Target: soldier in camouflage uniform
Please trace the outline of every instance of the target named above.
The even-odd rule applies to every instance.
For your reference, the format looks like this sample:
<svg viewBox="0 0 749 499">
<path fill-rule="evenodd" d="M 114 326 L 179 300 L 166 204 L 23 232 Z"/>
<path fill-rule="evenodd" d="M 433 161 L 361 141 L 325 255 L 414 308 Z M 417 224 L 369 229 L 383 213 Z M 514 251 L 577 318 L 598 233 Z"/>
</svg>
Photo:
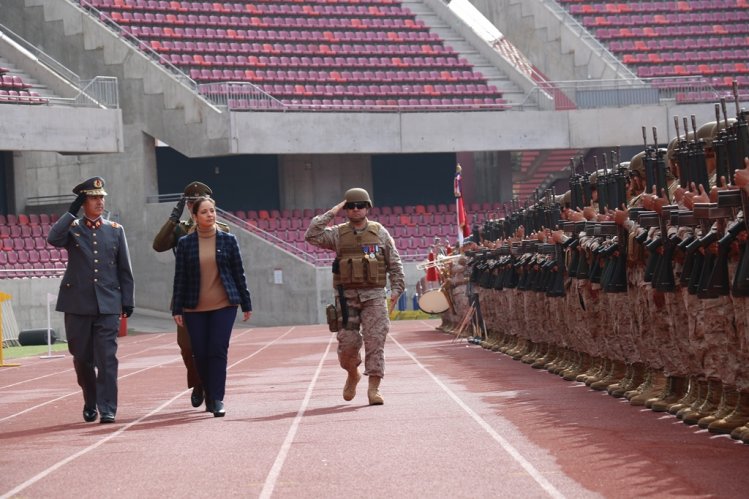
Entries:
<svg viewBox="0 0 749 499">
<path fill-rule="evenodd" d="M 343 391 L 343 398 L 348 401 L 354 398 L 361 375 L 358 368 L 362 361 L 360 351 L 363 343 L 365 350 L 365 375 L 369 376 L 368 396 L 370 405 L 381 405 L 384 401 L 379 391 L 380 382 L 384 374 L 384 348 L 389 326 L 389 309 L 386 300 L 385 286 L 389 278 L 391 290 L 390 310 L 405 289 L 403 268 L 399 254 L 389 233 L 381 224 L 367 220 L 367 213 L 372 204 L 368 191 L 360 188 L 352 188 L 345 193 L 344 200 L 323 214 L 313 218 L 305 234 L 305 240 L 315 246 L 336 251 L 336 257 L 333 267 L 334 279 L 340 316 L 337 334 L 339 364 L 348 374 Z M 348 221 L 331 227 L 326 227 L 341 209 L 345 209 Z"/>
</svg>

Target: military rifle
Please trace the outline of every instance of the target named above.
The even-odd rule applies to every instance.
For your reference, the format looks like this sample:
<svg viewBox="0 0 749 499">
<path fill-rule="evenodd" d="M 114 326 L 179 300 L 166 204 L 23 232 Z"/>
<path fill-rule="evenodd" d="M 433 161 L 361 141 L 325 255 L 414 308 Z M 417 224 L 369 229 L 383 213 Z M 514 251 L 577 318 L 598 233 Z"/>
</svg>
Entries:
<svg viewBox="0 0 749 499">
<path fill-rule="evenodd" d="M 745 169 L 744 159 L 749 153 L 749 129 L 746 118 L 746 112 L 740 108 L 740 104 L 738 92 L 738 85 L 737 81 L 733 81 L 733 93 L 737 116 L 734 125 L 735 134 L 730 134 L 728 140 L 729 157 L 733 169 Z M 746 242 L 742 246 L 742 251 L 740 260 L 733 281 L 731 292 L 734 296 L 746 297 L 749 296 L 749 247 Z M 741 190 L 741 203 L 745 228 L 747 226 L 749 214 L 747 211 L 747 195 L 743 187 Z"/>
<path fill-rule="evenodd" d="M 716 170 L 716 184 L 721 187 L 728 187 L 724 185 L 722 179 L 725 179 L 726 184 L 733 184 L 733 173 L 730 167 L 727 145 L 728 127 L 727 119 L 724 126 L 721 130 L 721 118 L 720 114 L 721 110 L 721 105 L 725 108 L 725 99 L 721 99 L 721 104 L 715 104 L 716 125 L 719 131 L 713 141 L 712 146 L 715 154 Z"/>
<path fill-rule="evenodd" d="M 652 284 L 653 288 L 659 291 L 666 292 L 671 292 L 675 291 L 675 282 L 673 268 L 673 258 L 676 247 L 676 241 L 668 237 L 668 223 L 671 219 L 671 212 L 679 210 L 677 205 L 666 205 L 661 207 L 659 215 L 660 240 L 661 244 L 657 250 L 661 255 L 654 270 Z"/>
<path fill-rule="evenodd" d="M 650 227 L 659 227 L 660 222 L 658 213 L 654 211 L 643 211 L 638 214 L 638 225 L 645 230 L 638 236 L 637 241 L 643 244 L 648 251 L 648 256 L 645 267 L 644 278 L 644 282 L 650 282 L 652 286 L 653 275 L 660 259 L 660 254 L 658 249 L 662 243 L 660 237 L 646 242 Z"/>
<path fill-rule="evenodd" d="M 654 186 L 656 186 L 655 166 L 656 160 L 655 149 L 648 144 L 646 127 L 642 125 L 642 134 L 645 148 L 644 152 L 643 163 L 645 171 L 646 181 L 646 192 L 650 193 Z M 677 124 L 677 131 L 678 129 L 678 122 Z"/>
<path fill-rule="evenodd" d="M 697 133 L 696 119 L 695 115 L 691 115 L 691 119 L 694 137 L 693 146 L 693 170 L 695 173 L 694 183 L 698 193 L 698 186 L 701 184 L 706 192 L 710 190 L 710 186 L 707 168 L 705 149 L 705 143 L 704 139 L 698 138 Z"/>
<path fill-rule="evenodd" d="M 704 250 L 712 243 L 717 242 L 719 238 L 716 232 L 710 230 L 711 226 L 709 215 L 709 210 L 711 203 L 695 203 L 693 211 L 695 219 L 697 220 L 702 230 L 702 235 L 690 243 L 687 247 L 687 252 L 692 254 L 693 262 L 688 284 L 688 290 L 689 294 L 698 295 L 702 285 L 703 275 L 703 269 L 708 268 L 709 270 L 705 278 L 705 285 L 709 275 L 714 265 L 714 255 L 710 252 Z"/>
<path fill-rule="evenodd" d="M 667 168 L 665 158 L 665 151 L 658 147 L 657 132 L 656 126 L 652 128 L 654 147 L 656 151 L 655 168 L 655 177 L 657 188 L 657 196 L 665 195 L 666 199 L 671 202 L 667 181 L 667 174 L 666 176 Z"/>
<path fill-rule="evenodd" d="M 598 199 L 598 203 L 599 213 L 605 214 L 605 209 L 607 205 L 607 195 L 606 176 L 606 172 L 604 171 L 602 176 L 599 170 L 597 156 L 593 157 L 594 162 L 594 166 L 597 177 L 596 178 L 596 184 Z"/>
<path fill-rule="evenodd" d="M 710 297 L 724 296 L 729 294 L 730 287 L 728 269 L 728 259 L 731 246 L 737 237 L 739 233 L 746 229 L 745 225 L 740 222 L 735 222 L 726 229 L 718 242 L 718 250 L 714 266 L 705 291 Z M 737 190 L 725 190 L 718 192 L 718 209 L 723 210 L 725 217 L 719 220 L 719 231 L 722 231 L 726 218 L 735 218 L 735 210 L 741 206 L 741 193 Z"/>
<path fill-rule="evenodd" d="M 677 250 L 684 255 L 681 272 L 679 278 L 680 285 L 685 288 L 688 286 L 693 266 L 694 253 L 688 253 L 687 248 L 697 237 L 691 232 L 688 236 L 682 239 L 675 235 L 671 236 L 673 241 L 676 245 Z M 698 224 L 691 210 L 678 210 L 671 212 L 671 223 L 673 226 L 686 227 L 694 227 Z"/>
</svg>

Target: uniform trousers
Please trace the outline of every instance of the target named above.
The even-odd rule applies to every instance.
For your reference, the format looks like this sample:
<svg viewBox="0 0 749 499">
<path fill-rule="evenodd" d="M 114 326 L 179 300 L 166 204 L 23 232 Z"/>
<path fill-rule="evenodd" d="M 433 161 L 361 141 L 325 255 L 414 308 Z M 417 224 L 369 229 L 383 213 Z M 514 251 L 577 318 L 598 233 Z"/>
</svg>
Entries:
<svg viewBox="0 0 749 499">
<path fill-rule="evenodd" d="M 186 328 L 182 326 L 177 326 L 177 341 L 183 361 L 187 371 L 187 384 L 188 388 L 201 387 L 201 382 L 194 361 L 190 338 Z"/>
<path fill-rule="evenodd" d="M 224 400 L 225 391 L 228 351 L 231 334 L 237 311 L 237 306 L 231 306 L 211 311 L 190 312 L 186 311 L 183 315 L 186 327 L 189 333 L 195 365 L 209 400 Z"/>
<path fill-rule="evenodd" d="M 118 360 L 116 356 L 120 318 L 118 314 L 85 315 L 66 313 L 64 317 L 69 352 L 72 356 L 78 384 L 82 388 L 85 406 L 89 409 L 98 408 L 99 413 L 116 415 L 118 390 L 117 384 L 118 370 Z"/>
<path fill-rule="evenodd" d="M 360 351 L 363 344 L 365 349 L 365 369 L 364 374 L 369 376 L 384 377 L 384 347 L 390 323 L 385 299 L 374 299 L 361 302 L 357 293 L 353 296 L 345 296 L 348 309 L 348 321 L 346 327 L 337 332 L 338 347 L 337 351 L 340 365 L 344 370 L 351 371 L 357 368 L 362 362 Z"/>
</svg>

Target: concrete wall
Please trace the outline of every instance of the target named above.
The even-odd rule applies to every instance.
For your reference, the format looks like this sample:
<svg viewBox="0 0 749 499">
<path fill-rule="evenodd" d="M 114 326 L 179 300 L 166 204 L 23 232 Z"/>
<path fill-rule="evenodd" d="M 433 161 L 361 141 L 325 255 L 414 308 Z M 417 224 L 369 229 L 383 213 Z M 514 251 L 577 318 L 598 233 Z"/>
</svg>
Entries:
<svg viewBox="0 0 749 499">
<path fill-rule="evenodd" d="M 64 106 L 49 106 L 3 105 L 0 123 L 0 150 L 21 150 L 54 151 L 64 153 L 106 153 L 120 151 L 124 148 L 122 132 L 122 112 L 118 109 L 78 108 Z"/>
<path fill-rule="evenodd" d="M 602 50 L 600 44 L 581 26 L 572 26 L 564 22 L 564 16 L 555 13 L 551 6 L 558 7 L 555 2 L 543 0 L 471 0 L 472 4 L 490 21 L 543 73 L 553 81 L 597 79 L 620 79 L 627 70 Z"/>
<path fill-rule="evenodd" d="M 286 209 L 317 207 L 331 207 L 341 201 L 344 191 L 353 186 L 359 186 L 373 193 L 372 184 L 371 157 L 367 155 L 344 154 L 340 155 L 308 155 L 291 154 L 280 156 L 279 161 L 280 195 L 281 205 Z"/>
<path fill-rule="evenodd" d="M 58 294 L 61 278 L 30 278 L 28 279 L 0 279 L 0 292 L 11 295 L 11 304 L 19 331 L 27 329 L 47 329 L 47 294 L 50 293 L 56 296 Z M 58 338 L 65 338 L 63 315 L 54 311 L 55 303 L 50 304 L 50 320 L 51 326 L 56 332 Z"/>
<path fill-rule="evenodd" d="M 235 153 L 257 154 L 278 153 L 345 154 L 354 151 L 361 153 L 400 153 L 527 150 L 550 149 L 582 149 L 612 145 L 642 145 L 641 126 L 658 127 L 664 141 L 673 136 L 673 115 L 695 114 L 700 124 L 714 119 L 713 104 L 679 106 L 674 103 L 663 103 L 658 105 L 564 111 L 484 112 L 462 113 L 424 113 L 400 114 L 362 113 L 354 116 L 314 113 L 264 113 L 261 121 L 256 113 L 232 113 L 232 133 L 237 133 Z M 318 129 L 320 134 L 305 132 Z"/>
</svg>

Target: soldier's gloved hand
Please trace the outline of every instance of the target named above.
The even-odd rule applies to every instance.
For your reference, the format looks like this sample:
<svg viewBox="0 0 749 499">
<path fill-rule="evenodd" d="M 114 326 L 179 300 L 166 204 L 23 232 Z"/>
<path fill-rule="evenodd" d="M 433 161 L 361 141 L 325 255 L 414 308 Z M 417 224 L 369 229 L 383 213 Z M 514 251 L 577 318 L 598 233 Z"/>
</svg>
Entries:
<svg viewBox="0 0 749 499">
<path fill-rule="evenodd" d="M 68 210 L 71 214 L 75 216 L 78 212 L 85 201 L 86 197 L 86 194 L 79 194 L 76 198 L 71 204 Z"/>
<path fill-rule="evenodd" d="M 134 310 L 134 307 L 130 306 L 123 306 L 122 309 L 122 316 L 126 317 L 124 318 L 129 318 L 132 314 Z"/>
<path fill-rule="evenodd" d="M 180 218 L 184 209 L 186 201 L 186 196 L 181 196 L 174 208 L 169 218 L 175 223 L 179 223 Z"/>
</svg>

